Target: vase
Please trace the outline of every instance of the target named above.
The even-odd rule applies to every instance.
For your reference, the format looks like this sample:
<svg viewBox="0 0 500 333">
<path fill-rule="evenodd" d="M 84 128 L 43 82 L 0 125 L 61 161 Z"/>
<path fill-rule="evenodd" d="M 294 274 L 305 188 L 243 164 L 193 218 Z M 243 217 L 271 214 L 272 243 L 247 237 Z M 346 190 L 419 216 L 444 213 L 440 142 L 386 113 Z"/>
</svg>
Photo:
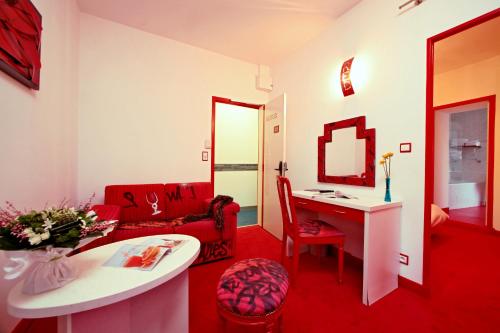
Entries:
<svg viewBox="0 0 500 333">
<path fill-rule="evenodd" d="M 72 281 L 77 277 L 77 272 L 71 260 L 71 258 L 66 256 L 66 255 L 73 250 L 69 248 L 58 248 L 48 247 L 43 249 L 31 251 L 29 257 L 31 265 L 24 280 L 22 288 L 22 292 L 26 294 L 37 294 L 62 287 Z"/>
<path fill-rule="evenodd" d="M 390 178 L 386 178 L 385 180 L 386 186 L 385 196 L 384 201 L 387 202 L 391 202 L 390 184 Z"/>
</svg>

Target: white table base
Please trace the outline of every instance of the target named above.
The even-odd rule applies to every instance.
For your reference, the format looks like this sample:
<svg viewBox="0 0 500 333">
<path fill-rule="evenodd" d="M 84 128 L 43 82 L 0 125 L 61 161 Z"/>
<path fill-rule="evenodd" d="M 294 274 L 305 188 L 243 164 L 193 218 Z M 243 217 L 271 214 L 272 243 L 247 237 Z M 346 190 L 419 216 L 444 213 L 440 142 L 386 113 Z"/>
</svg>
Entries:
<svg viewBox="0 0 500 333">
<path fill-rule="evenodd" d="M 189 301 L 188 288 L 188 269 L 181 274 L 161 285 L 137 296 L 112 304 L 83 312 L 79 312 L 58 317 L 58 333 L 109 333 L 113 332 L 128 333 L 189 333 L 188 305 Z"/>
</svg>

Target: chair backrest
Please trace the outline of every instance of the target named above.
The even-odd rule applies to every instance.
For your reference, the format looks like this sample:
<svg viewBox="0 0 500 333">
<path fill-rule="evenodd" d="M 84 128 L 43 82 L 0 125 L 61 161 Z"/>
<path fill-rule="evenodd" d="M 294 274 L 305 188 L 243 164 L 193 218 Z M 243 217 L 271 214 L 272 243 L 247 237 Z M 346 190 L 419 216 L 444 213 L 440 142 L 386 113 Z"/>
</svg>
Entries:
<svg viewBox="0 0 500 333">
<path fill-rule="evenodd" d="M 283 228 L 283 232 L 285 232 L 290 236 L 295 235 L 298 231 L 298 226 L 295 208 L 293 204 L 294 200 L 292 196 L 292 192 L 290 182 L 286 177 L 277 176 L 277 185 L 280 204 L 282 216 Z"/>
</svg>

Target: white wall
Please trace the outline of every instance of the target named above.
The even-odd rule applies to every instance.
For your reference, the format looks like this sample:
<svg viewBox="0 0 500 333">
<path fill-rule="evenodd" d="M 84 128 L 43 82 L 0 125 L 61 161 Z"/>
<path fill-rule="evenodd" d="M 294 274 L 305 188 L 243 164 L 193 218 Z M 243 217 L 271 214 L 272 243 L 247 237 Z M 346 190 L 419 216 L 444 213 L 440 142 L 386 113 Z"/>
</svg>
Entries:
<svg viewBox="0 0 500 333">
<path fill-rule="evenodd" d="M 494 9 L 498 6 L 495 1 L 487 0 L 425 1 L 419 6 L 402 14 L 398 10 L 399 1 L 372 0 L 363 1 L 336 21 L 327 31 L 293 54 L 285 61 L 273 66 L 272 71 L 274 87 L 273 96 L 286 92 L 288 96 L 287 147 L 289 174 L 295 188 L 306 188 L 317 185 L 317 137 L 322 134 L 322 124 L 361 115 L 367 115 L 367 126 L 377 130 L 377 157 L 387 151 L 399 151 L 399 142 L 413 142 L 412 154 L 395 154 L 392 167 L 392 186 L 395 197 L 400 197 L 404 202 L 401 230 L 401 251 L 410 256 L 410 266 L 401 266 L 401 275 L 417 282 L 422 282 L 424 188 L 426 57 L 426 39 L 434 35 Z M 343 98 L 339 85 L 340 64 L 354 55 L 353 76 L 359 80 L 354 82 L 355 95 Z M 383 172 L 377 164 L 376 189 L 334 185 L 334 187 L 354 193 L 383 197 Z M 364 69 L 355 75 L 354 70 Z"/>
<path fill-rule="evenodd" d="M 255 90 L 256 65 L 240 61 L 85 14 L 81 14 L 80 61 L 79 164 L 78 182 L 79 197 L 84 198 L 95 191 L 101 200 L 105 184 L 133 183 L 210 181 L 210 162 L 201 161 L 204 140 L 211 137 L 211 96 L 224 97 L 243 102 L 262 103 L 266 101 L 269 94 Z"/>
<path fill-rule="evenodd" d="M 228 104 L 216 103 L 216 110 L 215 139 L 215 164 L 257 164 L 258 162 L 259 110 L 251 108 L 247 108 Z"/>
<path fill-rule="evenodd" d="M 228 104 L 216 103 L 216 110 L 215 137 L 215 164 L 259 164 L 258 146 L 259 138 L 259 110 L 251 108 L 247 108 Z M 231 195 L 242 207 L 253 206 L 257 206 L 257 170 L 253 171 L 215 171 L 215 182 L 214 187 L 215 195 L 220 194 Z"/>
<path fill-rule="evenodd" d="M 449 189 L 450 167 L 450 150 L 449 146 L 450 134 L 450 113 L 439 111 L 435 113 L 435 145 L 434 188 L 434 203 L 442 208 L 449 208 Z"/>
<path fill-rule="evenodd" d="M 33 0 L 34 4 L 43 16 L 41 86 L 38 92 L 30 90 L 0 71 L 0 109 L 3 117 L 0 123 L 0 155 L 2 159 L 0 166 L 0 205 L 9 200 L 19 208 L 36 209 L 41 208 L 47 204 L 52 205 L 58 204 L 64 199 L 74 200 L 76 193 L 76 174 L 77 102 L 78 85 L 77 74 L 78 59 L 79 17 L 78 7 L 75 0 Z M 9 289 L 19 280 L 5 281 L 0 270 L 0 332 L 10 332 L 17 321 L 6 313 L 6 300 Z M 0 252 L 0 267 L 4 267 L 5 259 Z"/>
<path fill-rule="evenodd" d="M 238 203 L 242 207 L 257 206 L 258 172 L 256 171 L 222 171 L 218 172 L 215 172 L 215 179 L 214 194 L 228 195 L 234 198 L 234 201 Z"/>
</svg>

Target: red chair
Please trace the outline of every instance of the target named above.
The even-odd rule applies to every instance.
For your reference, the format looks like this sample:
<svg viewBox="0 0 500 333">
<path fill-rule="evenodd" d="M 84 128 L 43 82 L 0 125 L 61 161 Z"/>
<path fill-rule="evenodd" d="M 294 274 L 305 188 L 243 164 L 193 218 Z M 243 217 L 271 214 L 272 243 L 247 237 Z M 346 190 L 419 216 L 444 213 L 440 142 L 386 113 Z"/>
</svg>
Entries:
<svg viewBox="0 0 500 333">
<path fill-rule="evenodd" d="M 282 263 L 284 264 L 286 255 L 287 241 L 289 236 L 293 241 L 292 266 L 292 282 L 296 281 L 301 245 L 325 245 L 329 244 L 336 245 L 338 249 L 338 280 L 340 284 L 342 280 L 344 253 L 344 248 L 345 234 L 340 231 L 336 228 L 321 220 L 312 220 L 298 221 L 295 209 L 294 200 L 289 180 L 285 177 L 277 176 L 277 184 L 282 216 L 283 227 L 282 250 Z"/>
</svg>

